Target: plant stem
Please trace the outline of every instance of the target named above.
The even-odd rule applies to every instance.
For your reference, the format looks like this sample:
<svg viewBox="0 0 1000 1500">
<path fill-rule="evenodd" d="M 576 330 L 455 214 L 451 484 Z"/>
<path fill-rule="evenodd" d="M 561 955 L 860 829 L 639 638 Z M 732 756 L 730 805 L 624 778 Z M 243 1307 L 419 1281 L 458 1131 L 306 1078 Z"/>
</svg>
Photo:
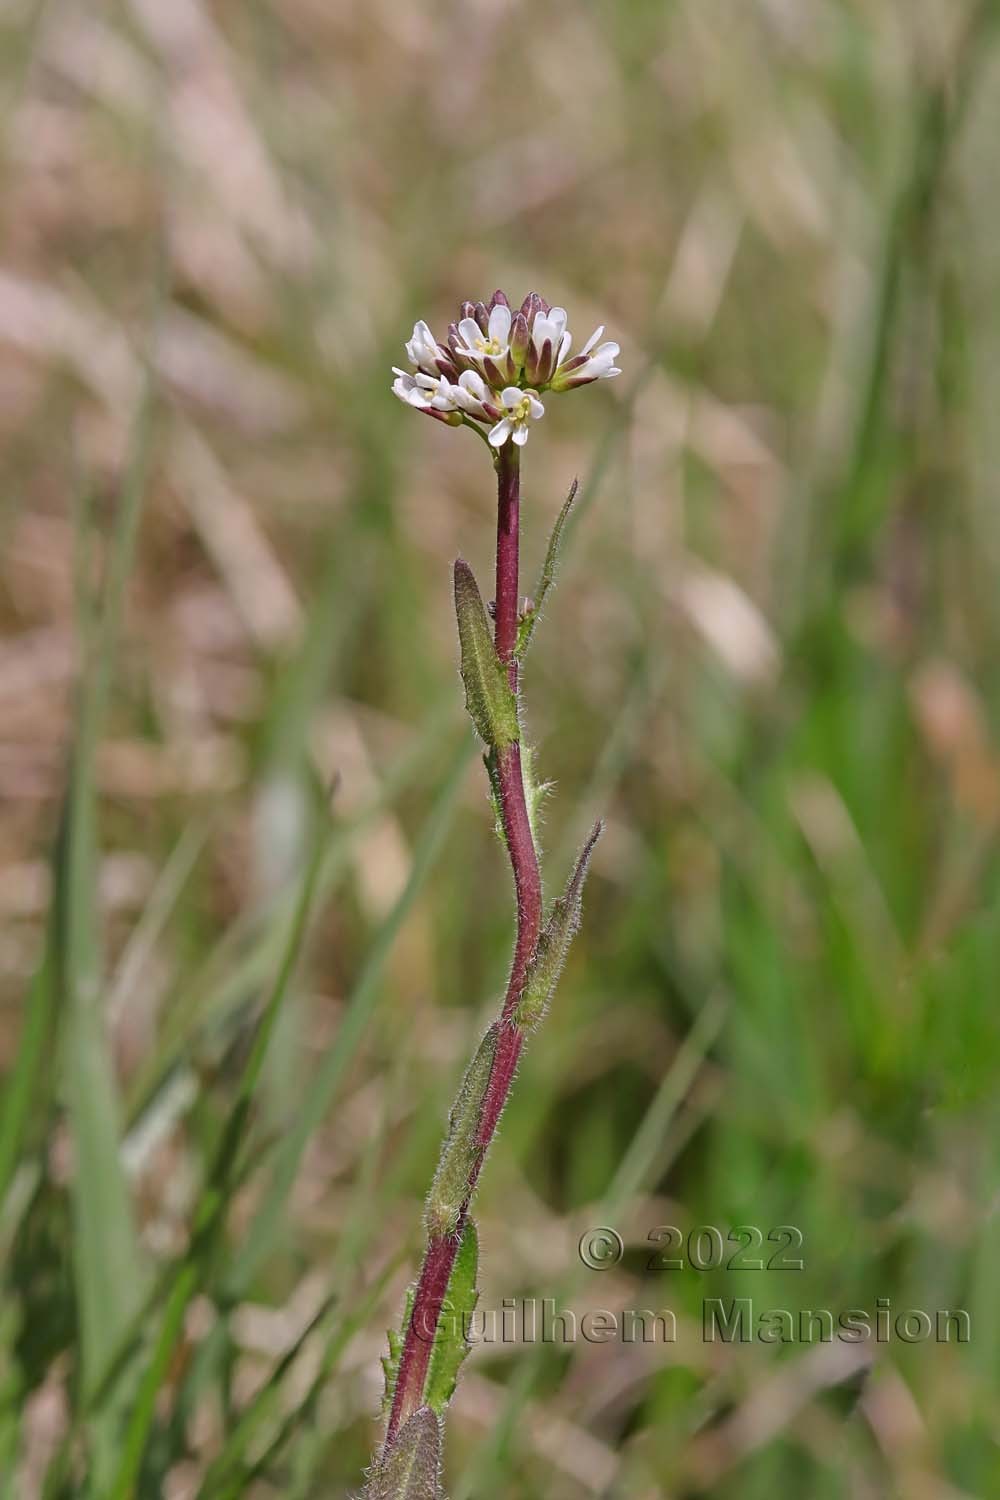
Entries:
<svg viewBox="0 0 1000 1500">
<path fill-rule="evenodd" d="M 501 1019 L 509 1023 L 522 991 L 527 967 L 539 938 L 542 915 L 542 895 L 540 873 L 526 804 L 519 743 L 497 753 L 497 779 L 505 834 L 514 877 L 517 902 L 517 926 L 515 951 Z M 511 441 L 499 450 L 495 644 L 499 658 L 507 663 L 510 685 L 516 696 L 518 691 L 518 664 L 514 654 L 517 639 L 519 596 L 519 450 Z M 511 1023 L 501 1027 L 495 1059 L 481 1114 L 478 1139 L 482 1157 L 489 1145 L 508 1096 L 523 1041 L 523 1031 Z"/>
<path fill-rule="evenodd" d="M 541 930 L 542 896 L 540 872 L 527 809 L 519 744 L 497 751 L 497 779 L 503 824 L 515 882 L 517 917 L 515 949 L 504 1002 L 495 1058 L 479 1119 L 476 1158 L 470 1174 L 456 1233 L 429 1237 L 402 1351 L 386 1436 L 387 1445 L 420 1404 L 435 1334 L 476 1182 L 511 1087 L 525 1033 L 512 1019 Z M 500 660 L 506 663 L 512 691 L 518 692 L 518 665 L 514 654 L 517 637 L 519 602 L 519 449 L 510 441 L 497 452 L 498 497 L 495 622 L 495 646 Z"/>
<path fill-rule="evenodd" d="M 498 498 L 496 565 L 495 642 L 498 658 L 507 663 L 512 689 L 517 690 L 517 665 L 513 655 L 516 644 L 519 600 L 519 550 L 520 450 L 510 441 L 497 452 Z"/>
</svg>

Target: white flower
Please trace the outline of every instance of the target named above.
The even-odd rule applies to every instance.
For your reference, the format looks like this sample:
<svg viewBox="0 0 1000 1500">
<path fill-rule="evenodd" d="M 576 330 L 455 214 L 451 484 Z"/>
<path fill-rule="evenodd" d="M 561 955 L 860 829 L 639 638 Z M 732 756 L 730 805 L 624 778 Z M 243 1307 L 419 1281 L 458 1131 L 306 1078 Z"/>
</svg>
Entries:
<svg viewBox="0 0 1000 1500">
<path fill-rule="evenodd" d="M 475 371 L 464 371 L 459 378 L 458 384 L 450 387 L 450 392 L 457 408 L 480 421 L 495 421 L 499 414 L 494 395 L 481 375 Z"/>
<path fill-rule="evenodd" d="M 443 353 L 426 321 L 420 320 L 415 323 L 412 338 L 406 344 L 407 355 L 414 367 L 432 376 L 440 374 Z"/>
<path fill-rule="evenodd" d="M 515 445 L 522 446 L 527 442 L 529 434 L 527 423 L 529 419 L 538 420 L 544 415 L 544 407 L 534 390 L 523 390 L 509 385 L 499 395 L 505 413 L 488 434 L 490 444 L 499 449 L 511 436 Z"/>
<path fill-rule="evenodd" d="M 456 411 L 455 388 L 445 377 L 435 377 L 419 372 L 415 376 L 394 366 L 392 371 L 397 377 L 392 386 L 393 393 L 403 402 L 424 411 L 451 412 Z"/>
<path fill-rule="evenodd" d="M 525 366 L 528 378 L 540 385 L 548 384 L 554 371 L 571 347 L 572 337 L 566 328 L 568 314 L 564 308 L 554 306 L 548 313 L 537 312 L 531 328 L 531 338 Z"/>
<path fill-rule="evenodd" d="M 510 357 L 510 332 L 513 315 L 509 306 L 498 302 L 489 314 L 488 329 L 485 334 L 476 319 L 470 316 L 463 317 L 458 324 L 455 342 L 453 346 L 455 354 L 469 362 L 491 379 L 503 378 L 501 372 L 506 371 Z"/>
<path fill-rule="evenodd" d="M 591 336 L 578 355 L 572 359 L 568 358 L 571 341 L 567 333 L 564 338 L 555 370 L 550 377 L 550 383 L 553 389 L 558 391 L 565 390 L 597 380 L 617 377 L 622 371 L 613 363 L 620 352 L 620 345 L 611 341 L 597 344 L 605 329 L 602 324 Z"/>
<path fill-rule="evenodd" d="M 605 328 L 599 327 L 575 357 L 565 307 L 549 307 L 537 293 L 530 293 L 515 312 L 500 290 L 487 303 L 462 302 L 457 323 L 450 324 L 446 343 L 438 342 L 426 321 L 417 320 L 405 349 L 414 368 L 412 373 L 394 367 L 393 393 L 403 402 L 452 426 L 483 424 L 494 447 L 501 447 L 511 436 L 519 447 L 526 442 L 531 422 L 545 414 L 539 396 L 548 390 L 561 392 L 622 373 L 615 363 L 620 348 L 616 342 L 601 342 Z"/>
</svg>

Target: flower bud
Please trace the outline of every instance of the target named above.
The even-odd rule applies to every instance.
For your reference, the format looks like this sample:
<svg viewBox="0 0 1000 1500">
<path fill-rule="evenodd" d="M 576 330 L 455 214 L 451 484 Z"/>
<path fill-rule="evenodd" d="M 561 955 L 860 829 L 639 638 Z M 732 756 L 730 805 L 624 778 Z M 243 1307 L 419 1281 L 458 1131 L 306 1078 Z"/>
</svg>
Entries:
<svg viewBox="0 0 1000 1500">
<path fill-rule="evenodd" d="M 529 328 L 533 325 L 535 317 L 538 313 L 547 313 L 550 305 L 536 292 L 531 292 L 525 298 L 520 311 L 525 315 Z"/>
<path fill-rule="evenodd" d="M 510 351 L 517 371 L 523 368 L 530 337 L 530 331 L 525 314 L 522 308 L 515 316 L 512 323 L 510 338 Z"/>
<path fill-rule="evenodd" d="M 482 331 L 484 335 L 488 335 L 489 329 L 489 312 L 484 303 L 481 301 L 475 304 L 474 310 L 472 315 Z"/>
<path fill-rule="evenodd" d="M 490 312 L 497 305 L 509 306 L 510 305 L 506 296 L 502 290 L 497 289 L 494 293 L 488 305 Z"/>
</svg>

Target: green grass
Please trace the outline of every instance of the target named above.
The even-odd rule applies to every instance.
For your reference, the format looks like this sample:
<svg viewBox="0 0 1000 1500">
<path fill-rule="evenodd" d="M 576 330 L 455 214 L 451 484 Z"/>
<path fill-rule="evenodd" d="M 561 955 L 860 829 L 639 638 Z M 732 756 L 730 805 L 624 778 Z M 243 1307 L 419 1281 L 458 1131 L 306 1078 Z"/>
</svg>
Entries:
<svg viewBox="0 0 1000 1500">
<path fill-rule="evenodd" d="M 600 320 L 623 346 L 624 378 L 553 402 L 525 452 L 524 581 L 531 588 L 571 478 L 581 485 L 524 678 L 539 774 L 557 782 L 542 831 L 555 883 L 597 816 L 606 818 L 576 943 L 552 1012 L 527 1052 L 478 1196 L 483 1307 L 546 1297 L 574 1310 L 671 1309 L 677 1343 L 487 1344 L 466 1362 L 449 1419 L 445 1479 L 451 1499 L 981 1498 L 1000 1486 L 999 1015 L 1000 569 L 1000 286 L 995 249 L 996 5 L 837 0 L 402 7 L 259 3 L 238 7 L 114 7 L 72 25 L 59 7 L 19 7 L 0 18 L 0 384 L 0 1500 L 327 1500 L 356 1493 L 378 1432 L 379 1359 L 420 1253 L 420 1213 L 453 1090 L 502 992 L 513 932 L 508 876 L 462 706 L 448 567 L 460 553 L 484 580 L 492 553 L 492 477 L 478 444 L 402 409 L 387 375 L 416 316 L 442 324 L 462 296 L 534 287 L 565 306 L 580 339 Z M 770 1309 L 966 1309 L 969 1343 L 708 1343 L 702 1334 L 706 1298 Z M 729 1230 L 799 1228 L 802 1270 L 656 1268 L 664 1228 Z M 576 1245 L 599 1224 L 623 1235 L 621 1265 L 588 1272 Z"/>
</svg>

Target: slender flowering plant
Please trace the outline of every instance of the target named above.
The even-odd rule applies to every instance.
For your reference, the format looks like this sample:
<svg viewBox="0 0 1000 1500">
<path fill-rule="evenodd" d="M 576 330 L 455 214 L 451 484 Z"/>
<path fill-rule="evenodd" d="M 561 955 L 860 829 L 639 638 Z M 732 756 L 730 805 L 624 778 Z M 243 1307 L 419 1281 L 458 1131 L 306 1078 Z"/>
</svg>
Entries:
<svg viewBox="0 0 1000 1500">
<path fill-rule="evenodd" d="M 617 343 L 603 342 L 600 327 L 575 356 L 566 313 L 532 292 L 515 312 L 499 290 L 488 304 L 466 302 L 442 343 L 421 320 L 406 347 L 412 370 L 396 369 L 392 389 L 399 399 L 437 421 L 475 429 L 491 448 L 498 487 L 495 599 L 491 624 L 473 573 L 461 558 L 454 564 L 454 589 L 466 705 L 481 740 L 498 829 L 512 865 L 517 906 L 514 954 L 501 1013 L 482 1039 L 461 1083 L 425 1207 L 426 1248 L 419 1278 L 407 1295 L 401 1331 L 390 1333 L 385 1369 L 385 1439 L 370 1469 L 365 1500 L 441 1500 L 440 1467 L 443 1419 L 468 1348 L 469 1324 L 477 1297 L 478 1239 L 470 1208 L 481 1168 L 506 1103 L 526 1036 L 541 1022 L 549 1004 L 580 916 L 587 867 L 602 825 L 593 828 L 562 895 L 544 910 L 537 837 L 538 809 L 548 787 L 535 781 L 530 750 L 523 742 L 519 687 L 520 667 L 554 574 L 562 532 L 576 493 L 575 481 L 554 526 L 534 600 L 519 599 L 520 450 L 546 410 L 541 397 L 619 375 Z"/>
</svg>

